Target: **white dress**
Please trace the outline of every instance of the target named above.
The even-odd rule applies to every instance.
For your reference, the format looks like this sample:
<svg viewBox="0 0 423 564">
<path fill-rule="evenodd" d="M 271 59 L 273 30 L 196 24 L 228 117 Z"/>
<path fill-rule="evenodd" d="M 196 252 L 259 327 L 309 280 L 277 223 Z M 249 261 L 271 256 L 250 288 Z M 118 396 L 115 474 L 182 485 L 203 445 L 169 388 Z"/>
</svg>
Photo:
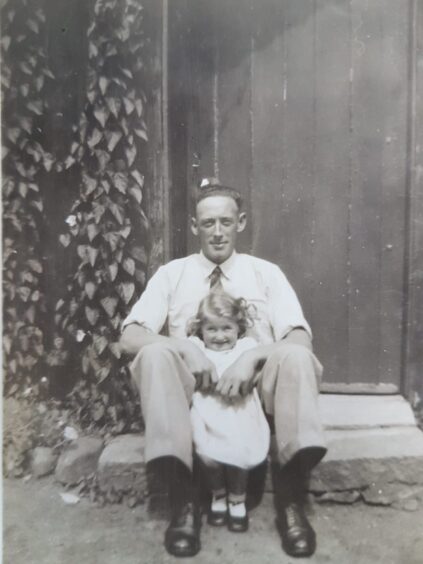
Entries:
<svg viewBox="0 0 423 564">
<path fill-rule="evenodd" d="M 269 450 L 270 434 L 269 428 L 256 389 L 251 393 L 237 401 L 235 405 L 229 405 L 216 395 L 207 394 L 198 391 L 193 393 L 191 413 L 194 445 L 197 453 L 216 461 L 246 469 L 256 466 L 264 461 Z M 254 339 L 246 337 L 238 340 L 234 348 L 226 351 L 215 351 L 205 348 L 204 344 L 198 337 L 189 337 L 193 342 L 203 350 L 206 355 L 215 365 L 219 376 L 245 351 L 255 347 L 257 343 Z"/>
</svg>

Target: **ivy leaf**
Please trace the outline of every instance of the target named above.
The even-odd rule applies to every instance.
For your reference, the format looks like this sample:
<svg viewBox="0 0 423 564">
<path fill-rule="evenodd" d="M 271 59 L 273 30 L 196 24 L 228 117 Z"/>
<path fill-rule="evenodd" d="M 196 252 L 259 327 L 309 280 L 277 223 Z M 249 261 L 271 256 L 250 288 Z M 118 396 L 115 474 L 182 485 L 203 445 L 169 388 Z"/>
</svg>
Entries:
<svg viewBox="0 0 423 564">
<path fill-rule="evenodd" d="M 95 422 L 99 422 L 104 417 L 105 413 L 105 408 L 101 403 L 97 402 L 96 401 L 91 411 L 91 413 L 92 417 Z M 100 382 L 104 381 L 107 377 L 108 373 L 104 376 L 103 374 L 100 376 L 99 381 Z"/>
<path fill-rule="evenodd" d="M 18 288 L 17 292 L 20 297 L 22 301 L 27 302 L 29 298 L 31 293 L 31 289 L 29 287 L 25 286 L 22 286 Z"/>
<path fill-rule="evenodd" d="M 97 106 L 94 110 L 94 115 L 97 120 L 104 129 L 104 127 L 110 114 L 106 111 L 104 107 L 99 107 Z"/>
<path fill-rule="evenodd" d="M 21 197 L 25 199 L 28 193 L 28 187 L 26 183 L 20 182 L 18 187 L 19 193 L 21 196 Z"/>
<path fill-rule="evenodd" d="M 144 176 L 139 173 L 140 172 L 136 170 L 132 170 L 134 171 L 131 171 L 131 175 L 136 181 L 141 188 L 144 186 Z"/>
<path fill-rule="evenodd" d="M 122 103 L 121 102 L 118 98 L 111 97 L 107 97 L 105 100 L 109 110 L 117 119 L 121 108 Z"/>
<path fill-rule="evenodd" d="M 96 292 L 96 285 L 92 282 L 90 281 L 85 284 L 85 292 L 91 301 Z"/>
<path fill-rule="evenodd" d="M 41 101 L 31 101 L 27 104 L 27 108 L 31 111 L 37 115 L 41 116 L 43 112 L 42 111 L 43 106 Z M 32 75 L 32 70 L 31 73 Z"/>
<path fill-rule="evenodd" d="M 27 117 L 21 117 L 19 120 L 19 124 L 21 128 L 25 130 L 29 135 L 32 133 L 32 119 Z"/>
<path fill-rule="evenodd" d="M 125 111 L 128 116 L 134 111 L 135 107 L 134 103 L 128 98 L 124 96 L 123 101 Z"/>
<path fill-rule="evenodd" d="M 107 147 L 110 152 L 112 152 L 122 137 L 122 133 L 117 131 L 115 131 L 110 133 L 106 133 L 106 138 L 108 143 Z"/>
<path fill-rule="evenodd" d="M 35 33 L 38 34 L 39 32 L 39 23 L 34 20 L 29 19 L 27 22 L 28 27 Z"/>
<path fill-rule="evenodd" d="M 59 240 L 62 245 L 66 248 L 70 243 L 71 242 L 71 238 L 70 234 L 62 234 L 59 236 Z"/>
<path fill-rule="evenodd" d="M 137 100 L 136 98 L 135 104 L 136 110 L 139 117 L 141 117 L 141 116 L 143 112 L 143 105 L 142 100 L 138 98 Z"/>
<path fill-rule="evenodd" d="M 6 134 L 10 141 L 14 144 L 16 144 L 17 140 L 19 139 L 20 131 L 18 128 L 8 128 Z"/>
<path fill-rule="evenodd" d="M 147 255 L 145 249 L 141 247 L 137 246 L 136 246 L 132 248 L 130 252 L 133 258 L 144 264 L 148 263 L 147 262 Z"/>
<path fill-rule="evenodd" d="M 115 263 L 113 263 L 108 266 L 108 269 L 112 283 L 115 280 L 118 272 L 118 265 Z"/>
<path fill-rule="evenodd" d="M 124 223 L 124 218 L 121 211 L 120 207 L 116 204 L 115 203 L 111 203 L 109 206 L 109 209 L 110 211 L 116 219 L 121 225 Z"/>
<path fill-rule="evenodd" d="M 25 314 L 26 319 L 32 324 L 36 323 L 35 322 L 35 317 L 36 311 L 34 306 L 32 304 L 27 310 Z"/>
<path fill-rule="evenodd" d="M 131 232 L 131 227 L 128 225 L 119 231 L 119 232 L 124 239 L 128 239 L 127 238 Z"/>
<path fill-rule="evenodd" d="M 120 172 L 118 172 L 113 176 L 114 185 L 121 193 L 126 194 L 127 187 L 128 185 L 128 181 L 127 177 L 124 173 Z"/>
<path fill-rule="evenodd" d="M 121 348 L 118 342 L 113 342 L 108 345 L 112 353 L 117 359 L 121 358 Z"/>
<path fill-rule="evenodd" d="M 96 128 L 94 128 L 91 135 L 88 140 L 87 142 L 88 146 L 92 149 L 99 143 L 102 138 L 102 133 Z"/>
<path fill-rule="evenodd" d="M 127 258 L 123 261 L 123 265 L 122 265 L 125 271 L 132 276 L 134 275 L 135 271 L 135 261 L 131 258 Z"/>
<path fill-rule="evenodd" d="M 27 262 L 27 263 L 30 268 L 30 269 L 39 274 L 41 274 L 43 270 L 40 261 L 39 261 L 35 259 L 29 259 Z"/>
<path fill-rule="evenodd" d="M 87 227 L 87 233 L 89 241 L 92 242 L 98 234 L 99 233 L 99 229 L 97 225 L 92 223 L 89 223 Z"/>
<path fill-rule="evenodd" d="M 136 200 L 138 204 L 141 204 L 142 200 L 142 193 L 141 189 L 137 186 L 133 186 L 129 191 L 129 192 Z"/>
<path fill-rule="evenodd" d="M 19 67 L 23 73 L 27 74 L 31 76 L 32 74 L 32 70 L 30 66 L 26 63 L 25 62 L 21 62 L 19 65 Z"/>
<path fill-rule="evenodd" d="M 121 68 L 122 73 L 127 76 L 127 77 L 131 79 L 133 78 L 133 74 L 129 69 L 125 68 Z"/>
<path fill-rule="evenodd" d="M 34 303 L 35 302 L 39 301 L 41 297 L 41 293 L 37 290 L 35 290 L 32 294 L 31 299 Z"/>
<path fill-rule="evenodd" d="M 62 299 L 59 299 L 57 303 L 56 302 L 55 311 L 59 311 L 63 306 L 65 303 L 66 302 Z"/>
<path fill-rule="evenodd" d="M 97 186 L 97 180 L 91 177 L 84 173 L 83 178 L 83 182 L 85 190 L 85 195 L 87 196 L 91 194 L 96 188 Z"/>
<path fill-rule="evenodd" d="M 29 92 L 29 86 L 28 84 L 24 84 L 19 87 L 22 96 L 26 98 L 28 96 Z"/>
<path fill-rule="evenodd" d="M 106 297 L 101 300 L 101 304 L 103 308 L 106 312 L 111 319 L 115 314 L 118 303 L 118 302 L 117 298 L 111 297 Z"/>
<path fill-rule="evenodd" d="M 96 45 L 91 40 L 89 43 L 89 58 L 92 58 L 97 56 L 98 54 L 98 49 Z"/>
<path fill-rule="evenodd" d="M 99 85 L 101 93 L 104 95 L 110 82 L 106 77 L 102 76 L 99 80 Z"/>
<path fill-rule="evenodd" d="M 39 92 L 42 90 L 45 80 L 44 76 L 42 75 L 41 75 L 36 78 L 35 83 L 37 91 Z"/>
<path fill-rule="evenodd" d="M 130 166 L 132 165 L 136 157 L 137 152 L 135 146 L 130 146 L 132 147 L 126 147 L 125 150 L 125 154 L 127 158 L 128 164 Z"/>
<path fill-rule="evenodd" d="M 106 208 L 102 205 L 95 202 L 94 201 L 93 208 L 93 213 L 95 220 L 96 223 L 98 224 L 101 220 L 106 210 Z"/>
<path fill-rule="evenodd" d="M 148 140 L 147 134 L 145 130 L 141 129 L 134 128 L 134 131 L 136 135 L 142 139 L 147 142 Z"/>
<path fill-rule="evenodd" d="M 108 345 L 108 341 L 104 336 L 94 335 L 93 337 L 93 341 L 94 347 L 98 354 L 101 355 L 107 347 Z"/>
<path fill-rule="evenodd" d="M 89 306 L 85 306 L 85 311 L 86 317 L 89 323 L 93 326 L 95 326 L 97 322 L 99 317 L 99 313 L 97 309 L 90 308 Z"/>
<path fill-rule="evenodd" d="M 99 254 L 99 250 L 93 247 L 89 246 L 87 249 L 89 259 L 91 266 L 94 266 L 98 255 Z"/>
<path fill-rule="evenodd" d="M 104 235 L 104 239 L 109 243 L 110 248 L 112 252 L 115 252 L 120 241 L 120 238 L 118 233 L 114 232 L 109 232 Z"/>
<path fill-rule="evenodd" d="M 105 381 L 108 377 L 110 373 L 110 367 L 102 367 L 99 372 L 98 375 L 99 377 L 98 382 L 101 383 Z"/>
<path fill-rule="evenodd" d="M 135 285 L 131 282 L 126 282 L 119 284 L 118 289 L 120 295 L 126 304 L 129 304 L 134 294 L 135 290 Z"/>
</svg>

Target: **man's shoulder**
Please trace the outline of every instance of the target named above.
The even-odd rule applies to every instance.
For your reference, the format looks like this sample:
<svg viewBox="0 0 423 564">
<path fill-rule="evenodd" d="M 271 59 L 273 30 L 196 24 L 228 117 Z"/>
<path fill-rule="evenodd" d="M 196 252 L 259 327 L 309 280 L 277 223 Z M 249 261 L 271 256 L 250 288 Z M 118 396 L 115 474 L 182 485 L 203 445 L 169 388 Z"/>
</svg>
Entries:
<svg viewBox="0 0 423 564">
<path fill-rule="evenodd" d="M 275 271 L 280 270 L 280 267 L 276 264 L 267 260 L 248 254 L 238 254 L 239 260 L 244 263 L 249 265 L 258 270 L 263 271 Z"/>
<path fill-rule="evenodd" d="M 170 261 L 159 267 L 158 271 L 159 270 L 164 273 L 167 272 L 171 272 L 182 271 L 186 267 L 196 263 L 198 259 L 198 254 L 192 254 L 185 257 L 177 258 Z"/>
</svg>

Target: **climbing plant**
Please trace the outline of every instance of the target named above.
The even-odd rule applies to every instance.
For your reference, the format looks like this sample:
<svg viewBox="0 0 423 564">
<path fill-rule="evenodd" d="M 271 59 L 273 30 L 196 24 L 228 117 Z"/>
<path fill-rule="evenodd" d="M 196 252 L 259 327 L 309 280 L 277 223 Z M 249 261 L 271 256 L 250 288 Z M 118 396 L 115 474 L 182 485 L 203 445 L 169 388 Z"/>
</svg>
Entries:
<svg viewBox="0 0 423 564">
<path fill-rule="evenodd" d="M 57 302 L 55 320 L 59 331 L 74 343 L 74 360 L 82 376 L 73 393 L 82 419 L 111 425 L 115 431 L 122 431 L 139 418 L 137 406 L 117 343 L 123 318 L 143 289 L 146 280 L 148 223 L 143 207 L 143 193 L 146 163 L 147 128 L 145 118 L 145 45 L 143 7 L 138 0 L 96 0 L 88 33 L 88 60 L 86 101 L 65 166 L 79 166 L 81 171 L 80 189 L 67 219 L 68 229 L 60 235 L 60 240 L 75 268 L 67 287 L 67 295 Z"/>
<path fill-rule="evenodd" d="M 45 297 L 43 293 L 43 264 L 40 237 L 43 221 L 43 204 L 40 186 L 42 179 L 54 166 L 54 156 L 43 147 L 43 117 L 48 112 L 45 93 L 54 77 L 48 66 L 44 45 L 45 29 L 45 16 L 42 2 L 35 0 L 9 0 L 3 3 L 2 12 L 1 64 L 2 97 L 2 164 L 3 180 L 2 187 L 3 209 L 3 340 L 4 384 L 6 395 L 22 392 L 37 395 L 39 370 L 44 352 L 43 319 L 45 308 Z"/>
</svg>

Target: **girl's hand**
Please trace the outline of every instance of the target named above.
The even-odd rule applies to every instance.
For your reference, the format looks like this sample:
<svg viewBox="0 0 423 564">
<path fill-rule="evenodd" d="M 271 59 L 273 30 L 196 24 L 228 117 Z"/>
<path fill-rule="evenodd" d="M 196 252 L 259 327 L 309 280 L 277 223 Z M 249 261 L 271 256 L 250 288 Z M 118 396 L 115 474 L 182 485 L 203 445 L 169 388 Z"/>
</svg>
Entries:
<svg viewBox="0 0 423 564">
<path fill-rule="evenodd" d="M 248 351 L 240 356 L 234 363 L 225 370 L 218 382 L 216 386 L 216 393 L 218 393 L 224 398 L 229 400 L 232 399 L 247 395 L 253 388 L 256 383 L 256 375 L 257 377 L 256 367 L 257 363 L 255 357 Z"/>
<path fill-rule="evenodd" d="M 196 379 L 196 384 L 195 389 L 206 392 L 207 391 L 212 391 L 215 387 L 218 377 L 215 366 L 205 355 L 202 350 L 193 343 L 187 340 L 175 340 L 174 345 L 178 353 L 184 361 L 190 371 Z"/>
</svg>

